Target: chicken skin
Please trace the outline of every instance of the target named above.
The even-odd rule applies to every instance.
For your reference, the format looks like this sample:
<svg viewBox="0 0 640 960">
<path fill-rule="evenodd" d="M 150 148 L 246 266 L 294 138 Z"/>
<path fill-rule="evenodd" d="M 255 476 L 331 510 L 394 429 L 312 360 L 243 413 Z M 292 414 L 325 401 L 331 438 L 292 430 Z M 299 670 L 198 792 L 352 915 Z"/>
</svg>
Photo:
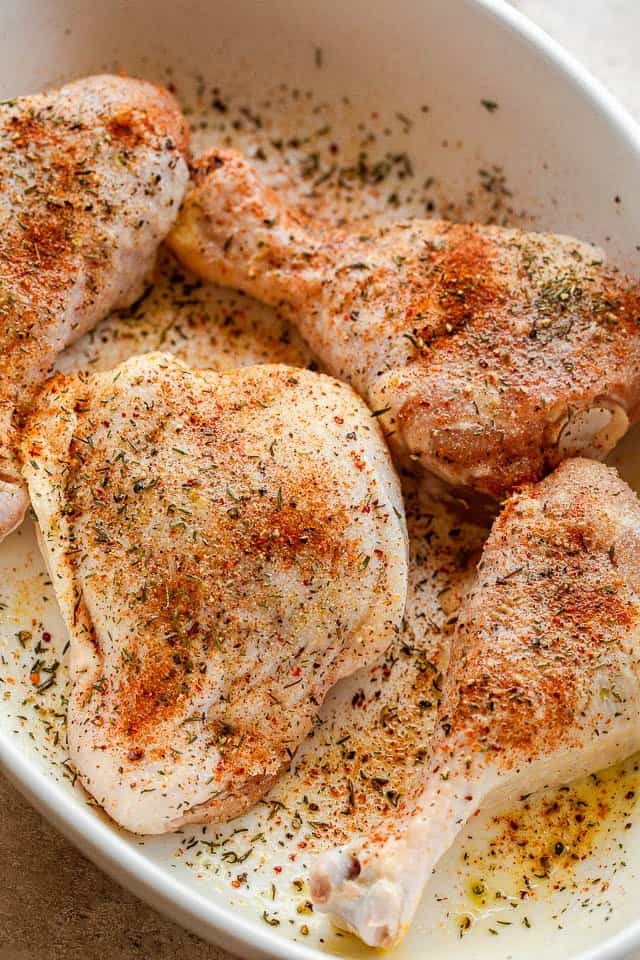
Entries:
<svg viewBox="0 0 640 960">
<path fill-rule="evenodd" d="M 460 611 L 422 792 L 413 798 L 413 811 L 400 821 L 384 823 L 366 839 L 322 855 L 312 869 L 311 888 L 316 905 L 373 946 L 390 946 L 399 939 L 410 923 L 424 887 L 434 867 L 469 818 L 483 805 L 563 783 L 622 759 L 640 747 L 640 502 L 614 471 L 592 460 L 567 460 L 551 476 L 513 496 L 493 526 L 472 585 Z"/>
<path fill-rule="evenodd" d="M 205 279 L 243 290 L 268 303 L 285 308 L 329 373 L 350 383 L 377 413 L 397 457 L 427 477 L 436 475 L 450 488 L 496 500 L 522 482 L 537 480 L 566 457 L 579 453 L 601 460 L 640 413 L 640 285 L 605 262 L 601 252 L 572 238 L 503 228 L 418 220 L 349 229 L 328 229 L 286 207 L 238 152 L 216 149 L 199 160 L 196 187 L 189 193 L 168 244 L 182 261 Z"/>
<path fill-rule="evenodd" d="M 75 82 L 54 91 L 5 102 L 0 110 L 0 540 L 20 523 L 28 502 L 16 459 L 20 418 L 27 410 L 35 389 L 49 371 L 58 353 L 114 309 L 132 304 L 142 293 L 160 243 L 175 219 L 189 175 L 185 156 L 189 132 L 176 102 L 168 92 L 150 83 L 112 76 L 98 76 Z"/>
<path fill-rule="evenodd" d="M 67 721 L 70 757 L 85 787 L 118 823 L 136 833 L 163 833 L 186 823 L 231 819 L 255 804 L 285 768 L 310 728 L 326 692 L 337 680 L 378 657 L 388 645 L 403 615 L 407 576 L 407 538 L 399 486 L 377 422 L 351 388 L 321 374 L 280 365 L 255 366 L 221 373 L 194 370 L 165 353 L 132 358 L 111 372 L 54 377 L 46 386 L 23 435 L 24 473 L 38 521 L 42 547 L 70 635 L 71 692 Z"/>
</svg>

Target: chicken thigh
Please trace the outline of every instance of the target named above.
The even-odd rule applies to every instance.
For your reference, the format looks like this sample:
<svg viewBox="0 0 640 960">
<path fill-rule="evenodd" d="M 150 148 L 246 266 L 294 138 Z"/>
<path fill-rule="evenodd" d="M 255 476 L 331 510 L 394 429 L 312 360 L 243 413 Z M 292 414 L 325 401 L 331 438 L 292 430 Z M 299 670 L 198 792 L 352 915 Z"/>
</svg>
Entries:
<svg viewBox="0 0 640 960">
<path fill-rule="evenodd" d="M 372 946 L 390 946 L 402 936 L 413 916 L 424 887 L 434 867 L 471 815 L 484 805 L 562 783 L 615 762 L 640 748 L 640 502 L 614 471 L 592 460 L 567 460 L 548 479 L 513 496 L 494 525 L 483 552 L 475 581 L 461 607 L 424 782 L 413 802 L 413 811 L 401 820 L 381 822 L 368 838 L 322 855 L 312 868 L 311 889 L 315 903 Z"/>
<path fill-rule="evenodd" d="M 199 160 L 196 186 L 188 196 L 168 242 L 179 258 L 201 276 L 286 308 L 329 373 L 349 382 L 378 414 L 396 455 L 446 482 L 448 488 L 472 489 L 484 497 L 499 498 L 520 482 L 537 480 L 563 459 L 578 452 L 601 460 L 640 412 L 640 285 L 603 261 L 603 253 L 571 238 L 502 228 L 419 220 L 350 229 L 328 229 L 284 206 L 239 153 L 216 149 Z"/>
<path fill-rule="evenodd" d="M 377 422 L 350 388 L 326 376 L 286 366 L 264 365 L 218 373 L 193 370 L 167 354 L 150 354 L 127 361 L 113 372 L 56 377 L 48 383 L 23 435 L 24 472 L 39 525 L 42 548 L 71 637 L 68 736 L 70 757 L 85 787 L 119 824 L 137 833 L 162 833 L 186 823 L 232 819 L 257 801 L 289 763 L 332 683 L 383 653 L 403 617 L 407 575 L 406 531 L 399 486 Z"/>
<path fill-rule="evenodd" d="M 16 461 L 17 421 L 27 410 L 35 388 L 49 372 L 58 352 L 114 309 L 127 306 L 140 297 L 160 243 L 175 219 L 188 177 L 186 154 L 188 131 L 176 102 L 168 92 L 147 82 L 112 76 L 98 76 L 74 82 L 56 91 L 20 98 L 0 104 L 0 540 L 20 523 L 28 501 Z"/>
</svg>

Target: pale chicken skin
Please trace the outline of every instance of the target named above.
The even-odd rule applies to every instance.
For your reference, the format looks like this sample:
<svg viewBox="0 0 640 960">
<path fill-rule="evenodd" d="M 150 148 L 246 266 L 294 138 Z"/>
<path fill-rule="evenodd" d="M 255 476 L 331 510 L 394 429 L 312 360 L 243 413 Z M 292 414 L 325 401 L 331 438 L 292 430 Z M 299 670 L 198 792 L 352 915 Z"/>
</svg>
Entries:
<svg viewBox="0 0 640 960">
<path fill-rule="evenodd" d="M 323 855 L 312 868 L 311 889 L 315 904 L 370 945 L 388 947 L 401 938 L 412 919 L 424 887 L 441 855 L 450 847 L 466 820 L 484 805 L 561 784 L 624 758 L 640 747 L 640 502 L 615 471 L 592 460 L 567 460 L 551 476 L 513 496 L 493 526 L 468 595 L 460 611 L 422 789 L 412 798 L 413 810 L 400 820 L 388 818 L 363 839 Z"/>
<path fill-rule="evenodd" d="M 602 252 L 569 237 L 431 220 L 415 220 L 330 230 L 286 207 L 238 152 L 214 149 L 196 164 L 196 183 L 168 240 L 182 262 L 208 280 L 241 289 L 268 303 L 285 308 L 328 372 L 350 383 L 378 413 L 396 457 L 453 488 L 497 500 L 521 482 L 537 480 L 567 456 L 579 453 L 601 460 L 640 413 L 640 284 L 604 261 Z"/>
<path fill-rule="evenodd" d="M 262 796 L 288 764 L 309 729 L 328 689 L 341 677 L 378 658 L 387 647 L 403 616 L 407 575 L 407 536 L 398 482 L 376 420 L 350 388 L 324 375 L 281 365 L 254 366 L 222 373 L 193 370 L 165 353 L 132 358 L 111 372 L 54 377 L 45 387 L 23 439 L 24 473 L 38 521 L 41 544 L 70 634 L 71 693 L 67 722 L 70 757 L 85 787 L 118 823 L 136 833 L 163 833 L 190 822 L 226 820 L 242 813 Z"/>
<path fill-rule="evenodd" d="M 0 540 L 20 523 L 28 502 L 16 459 L 20 418 L 28 409 L 34 390 L 48 374 L 58 353 L 115 308 L 128 306 L 142 294 L 159 245 L 175 219 L 188 179 L 187 152 L 188 130 L 177 103 L 166 90 L 144 81 L 114 76 L 99 76 L 80 80 L 51 92 L 18 98 L 0 105 Z"/>
</svg>

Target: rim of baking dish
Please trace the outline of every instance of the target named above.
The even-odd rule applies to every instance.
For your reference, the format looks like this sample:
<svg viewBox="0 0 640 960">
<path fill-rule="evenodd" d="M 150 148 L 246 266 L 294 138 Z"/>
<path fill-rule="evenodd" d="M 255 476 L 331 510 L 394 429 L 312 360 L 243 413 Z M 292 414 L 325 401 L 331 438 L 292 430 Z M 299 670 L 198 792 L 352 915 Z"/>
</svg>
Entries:
<svg viewBox="0 0 640 960">
<path fill-rule="evenodd" d="M 32 763 L 20 750 L 19 745 L 7 736 L 0 736 L 0 766 L 8 777 L 43 815 L 87 856 L 113 877 L 163 913 L 195 933 L 245 957 L 285 958 L 289 960 L 317 960 L 327 953 L 280 936 L 269 930 L 257 928 L 255 922 L 191 889 L 140 853 L 116 831 L 80 804 L 70 805 L 68 797 L 59 784 Z M 540 55 L 549 66 L 562 73 L 569 84 L 590 102 L 615 133 L 640 160 L 640 126 L 610 92 L 577 60 L 543 30 L 503 0 L 465 0 L 465 5 L 473 5 L 491 20 L 507 27 Z M 576 955 L 572 960 L 620 960 L 634 948 L 640 946 L 640 919 L 595 947 Z"/>
</svg>

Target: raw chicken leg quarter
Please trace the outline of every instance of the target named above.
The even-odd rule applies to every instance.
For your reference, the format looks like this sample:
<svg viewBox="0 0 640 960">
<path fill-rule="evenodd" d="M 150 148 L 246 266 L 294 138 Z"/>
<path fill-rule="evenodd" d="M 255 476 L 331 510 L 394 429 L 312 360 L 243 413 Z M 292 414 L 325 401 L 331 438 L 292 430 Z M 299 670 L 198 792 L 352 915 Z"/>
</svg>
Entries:
<svg viewBox="0 0 640 960">
<path fill-rule="evenodd" d="M 477 575 L 459 615 L 422 792 L 411 798 L 405 816 L 378 823 L 367 837 L 321 856 L 312 870 L 311 891 L 316 904 L 373 946 L 390 946 L 402 936 L 411 921 L 428 878 L 469 817 L 483 805 L 563 783 L 616 762 L 640 748 L 640 502 L 614 471 L 591 460 L 568 460 L 546 480 L 512 497 L 493 527 L 479 564 Z"/>
<path fill-rule="evenodd" d="M 124 77 L 100 76 L 80 80 L 50 92 L 20 98 L 0 104 L 0 540 L 20 523 L 28 502 L 16 456 L 20 420 L 60 352 L 114 309 L 128 306 L 142 294 L 160 244 L 175 219 L 188 177 L 187 161 L 188 129 L 174 98 L 166 90 L 146 82 Z"/>
<path fill-rule="evenodd" d="M 70 634 L 71 693 L 68 714 L 69 755 L 85 787 L 118 823 L 138 833 L 160 833 L 190 822 L 230 819 L 257 802 L 286 766 L 312 723 L 327 690 L 335 681 L 382 654 L 404 614 L 407 571 L 406 531 L 399 487 L 376 420 L 350 388 L 324 375 L 279 365 L 249 367 L 220 374 L 193 370 L 166 354 L 151 354 L 129 360 L 112 372 L 54 378 L 45 388 L 23 438 L 24 473 L 39 524 L 41 544 Z"/>
<path fill-rule="evenodd" d="M 601 460 L 640 413 L 640 285 L 605 262 L 602 252 L 568 237 L 433 220 L 416 220 L 331 230 L 301 217 L 266 186 L 241 154 L 217 149 L 200 159 L 197 186 L 190 192 L 168 241 L 177 256 L 202 277 L 245 291 L 266 302 L 285 308 L 328 372 L 350 383 L 379 415 L 396 456 L 455 488 L 472 489 L 485 497 L 500 498 L 521 482 L 539 479 L 566 457 L 579 453 Z"/>
</svg>

